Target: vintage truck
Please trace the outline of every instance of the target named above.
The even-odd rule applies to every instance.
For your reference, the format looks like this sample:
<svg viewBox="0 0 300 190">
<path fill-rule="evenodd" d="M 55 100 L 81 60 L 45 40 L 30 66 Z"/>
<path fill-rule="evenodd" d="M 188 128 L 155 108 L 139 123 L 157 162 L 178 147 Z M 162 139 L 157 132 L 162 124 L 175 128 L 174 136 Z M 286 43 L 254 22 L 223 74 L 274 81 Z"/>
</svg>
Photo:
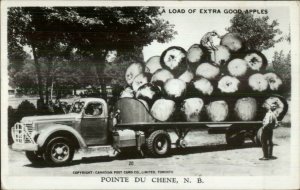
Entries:
<svg viewBox="0 0 300 190">
<path fill-rule="evenodd" d="M 218 133 L 224 133 L 228 144 L 236 146 L 242 145 L 246 137 L 248 137 L 258 144 L 259 138 L 257 138 L 258 131 L 262 124 L 261 121 L 204 122 L 162 122 L 158 121 L 154 118 L 140 101 L 130 98 L 121 98 L 115 105 L 112 113 L 108 113 L 108 106 L 105 100 L 98 98 L 83 98 L 75 100 L 70 109 L 69 113 L 61 115 L 33 116 L 23 118 L 20 122 L 15 124 L 12 129 L 12 135 L 14 142 L 12 146 L 12 150 L 25 151 L 27 157 L 33 164 L 40 163 L 45 163 L 58 166 L 66 164 L 72 161 L 75 151 L 80 149 L 84 151 L 95 148 L 99 149 L 112 150 L 116 153 L 120 152 L 126 148 L 134 148 L 142 154 L 145 152 L 150 156 L 159 157 L 167 156 L 170 152 L 172 142 L 168 132 L 175 131 L 178 137 L 175 143 L 176 147 L 185 148 L 187 144 L 184 138 L 191 129 L 204 130 L 211 134 Z"/>
</svg>

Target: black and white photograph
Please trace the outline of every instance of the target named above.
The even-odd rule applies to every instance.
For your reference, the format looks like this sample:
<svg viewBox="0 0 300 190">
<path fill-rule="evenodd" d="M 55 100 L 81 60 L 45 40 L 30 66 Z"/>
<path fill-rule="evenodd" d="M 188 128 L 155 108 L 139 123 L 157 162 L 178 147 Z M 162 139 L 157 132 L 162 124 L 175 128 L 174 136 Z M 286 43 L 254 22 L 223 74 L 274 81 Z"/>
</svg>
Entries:
<svg viewBox="0 0 300 190">
<path fill-rule="evenodd" d="M 1 12 L 1 140 L 1 186 L 5 189 L 124 189 L 231 189 L 295 189 L 299 187 L 299 2 L 214 2 L 146 2 L 91 1 L 40 2 L 2 1 Z"/>
</svg>

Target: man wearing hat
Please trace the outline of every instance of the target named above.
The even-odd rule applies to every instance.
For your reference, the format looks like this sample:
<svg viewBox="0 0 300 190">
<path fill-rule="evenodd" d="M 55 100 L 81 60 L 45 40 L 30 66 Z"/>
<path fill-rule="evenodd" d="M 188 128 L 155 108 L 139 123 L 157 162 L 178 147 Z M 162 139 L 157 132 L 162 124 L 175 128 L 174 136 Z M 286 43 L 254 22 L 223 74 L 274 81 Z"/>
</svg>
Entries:
<svg viewBox="0 0 300 190">
<path fill-rule="evenodd" d="M 210 53 L 212 61 L 214 62 L 216 60 L 215 53 L 216 49 L 217 51 L 217 47 L 214 45 L 213 38 L 214 37 L 222 38 L 221 37 L 214 29 L 213 31 L 209 32 L 206 33 L 202 38 L 200 42 L 201 46 L 202 47 L 204 48 Z"/>
<path fill-rule="evenodd" d="M 274 112 L 275 109 L 277 108 L 276 105 L 270 105 L 268 111 L 265 116 L 263 120 L 262 132 L 261 137 L 261 141 L 263 153 L 263 157 L 258 160 L 264 160 L 275 159 L 277 158 L 273 156 L 273 140 L 272 142 L 273 134 L 273 129 L 277 127 L 278 125 L 277 117 L 276 116 Z"/>
</svg>

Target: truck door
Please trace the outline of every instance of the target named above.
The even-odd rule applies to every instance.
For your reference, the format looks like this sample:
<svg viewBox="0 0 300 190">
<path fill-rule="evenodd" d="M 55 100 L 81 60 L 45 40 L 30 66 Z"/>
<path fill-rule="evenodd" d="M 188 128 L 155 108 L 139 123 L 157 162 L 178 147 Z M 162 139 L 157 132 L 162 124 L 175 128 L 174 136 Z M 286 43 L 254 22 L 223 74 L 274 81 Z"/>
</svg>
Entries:
<svg viewBox="0 0 300 190">
<path fill-rule="evenodd" d="M 87 145 L 102 145 L 107 144 L 107 138 L 108 134 L 107 127 L 107 122 L 108 118 L 106 112 L 103 110 L 105 109 L 104 105 L 100 102 L 89 102 L 84 111 L 83 116 L 81 123 L 81 133 Z"/>
</svg>

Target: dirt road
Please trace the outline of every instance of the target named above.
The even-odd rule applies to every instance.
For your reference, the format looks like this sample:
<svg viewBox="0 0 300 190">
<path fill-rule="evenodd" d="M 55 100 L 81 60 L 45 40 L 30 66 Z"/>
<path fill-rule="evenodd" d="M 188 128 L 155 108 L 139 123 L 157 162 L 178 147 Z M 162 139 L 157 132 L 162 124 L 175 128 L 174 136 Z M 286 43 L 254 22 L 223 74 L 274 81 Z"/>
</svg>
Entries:
<svg viewBox="0 0 300 190">
<path fill-rule="evenodd" d="M 197 131 L 192 132 L 186 137 L 190 147 L 180 150 L 176 149 L 172 149 L 172 153 L 170 157 L 164 158 L 143 158 L 137 154 L 126 155 L 114 158 L 102 157 L 94 157 L 81 159 L 81 155 L 76 154 L 74 162 L 69 166 L 55 168 L 38 166 L 33 166 L 25 157 L 24 153 L 9 150 L 9 166 L 11 175 L 54 176 L 70 176 L 79 175 L 75 172 L 90 171 L 93 173 L 80 175 L 86 176 L 93 175 L 108 175 L 113 172 L 124 175 L 182 175 L 229 176 L 237 175 L 242 176 L 281 175 L 288 175 L 290 163 L 290 128 L 284 127 L 280 127 L 274 131 L 274 154 L 279 159 L 268 161 L 261 161 L 257 159 L 262 156 L 262 151 L 260 147 L 256 147 L 253 143 L 249 141 L 239 148 L 231 148 L 226 145 L 224 135 L 209 135 L 205 132 Z M 170 137 L 174 137 L 173 133 Z"/>
</svg>

